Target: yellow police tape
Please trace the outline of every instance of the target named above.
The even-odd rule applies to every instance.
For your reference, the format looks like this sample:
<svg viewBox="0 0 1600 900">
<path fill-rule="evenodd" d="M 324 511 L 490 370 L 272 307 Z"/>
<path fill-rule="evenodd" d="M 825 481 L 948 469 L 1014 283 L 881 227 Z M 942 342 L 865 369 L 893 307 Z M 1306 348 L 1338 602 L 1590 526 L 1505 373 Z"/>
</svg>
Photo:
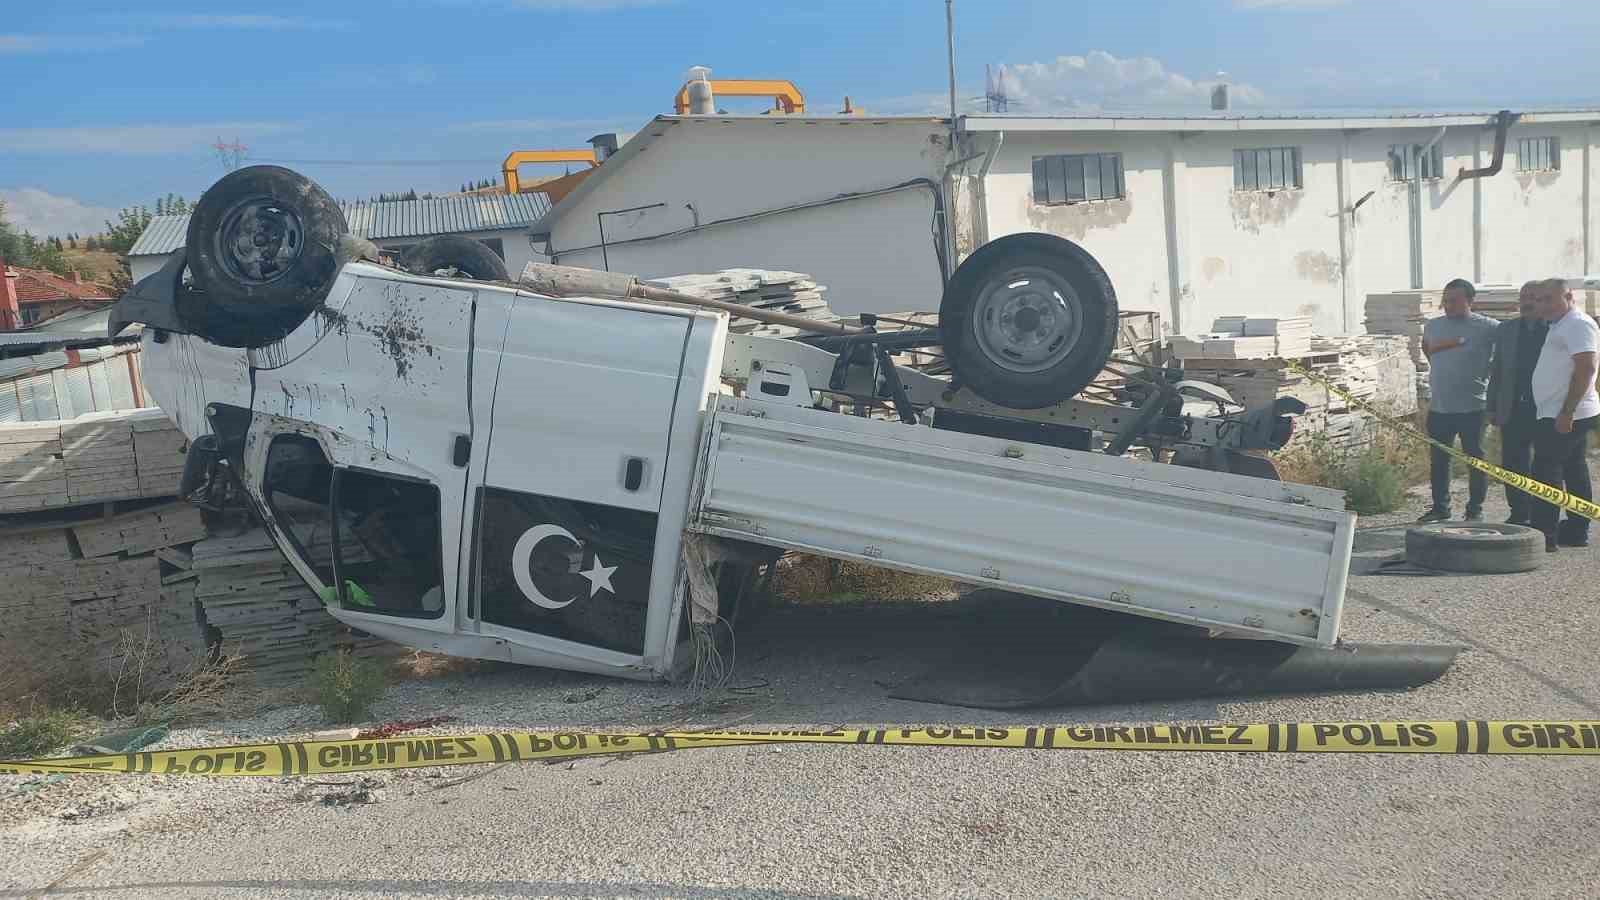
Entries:
<svg viewBox="0 0 1600 900">
<path fill-rule="evenodd" d="M 1439 449 L 1456 459 L 1496 480 L 1554 505 L 1573 514 L 1600 520 L 1600 504 L 1574 496 L 1566 491 L 1470 455 L 1434 439 L 1410 424 L 1388 415 L 1372 405 L 1353 396 L 1327 379 L 1292 361 L 1286 361 L 1287 368 L 1321 385 L 1353 405 L 1371 414 L 1382 424 Z"/>
<path fill-rule="evenodd" d="M 1600 721 L 1457 721 L 1429 722 L 1218 724 L 1161 723 L 1130 726 L 1080 725 L 1018 727 L 897 727 L 797 730 L 630 733 L 535 732 L 394 737 L 363 740 L 301 741 L 66 758 L 0 761 L 0 774 L 136 774 L 216 776 L 294 776 L 442 766 L 541 761 L 719 747 L 746 747 L 773 744 L 820 744 L 1068 750 L 1115 750 L 1256 753 L 1339 753 L 1600 756 Z"/>
</svg>

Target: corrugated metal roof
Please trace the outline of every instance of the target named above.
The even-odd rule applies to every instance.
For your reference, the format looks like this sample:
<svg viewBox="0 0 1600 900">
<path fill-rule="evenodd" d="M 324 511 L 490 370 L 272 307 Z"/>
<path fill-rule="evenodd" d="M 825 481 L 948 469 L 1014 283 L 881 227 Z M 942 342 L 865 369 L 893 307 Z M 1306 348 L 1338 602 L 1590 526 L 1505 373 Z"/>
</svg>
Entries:
<svg viewBox="0 0 1600 900">
<path fill-rule="evenodd" d="M 189 215 L 163 215 L 153 217 L 150 223 L 129 251 L 129 256 L 150 255 L 163 255 L 186 244 L 186 231 L 189 219 Z"/>
<path fill-rule="evenodd" d="M 486 231 L 528 228 L 541 219 L 552 208 L 549 199 L 544 193 L 531 192 L 512 195 L 469 195 L 410 201 L 340 203 L 351 233 L 360 237 L 376 240 Z M 185 246 L 189 215 L 156 216 L 130 251 L 129 256 L 165 255 Z"/>
</svg>

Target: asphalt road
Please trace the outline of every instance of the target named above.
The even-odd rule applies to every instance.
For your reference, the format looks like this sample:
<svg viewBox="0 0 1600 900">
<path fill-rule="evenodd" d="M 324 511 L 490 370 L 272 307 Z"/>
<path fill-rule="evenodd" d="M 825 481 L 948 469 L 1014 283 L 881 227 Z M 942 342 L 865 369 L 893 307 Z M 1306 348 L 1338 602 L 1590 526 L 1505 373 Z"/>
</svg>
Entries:
<svg viewBox="0 0 1600 900">
<path fill-rule="evenodd" d="M 1 784 L 0 897 L 28 896 L 59 880 L 51 895 L 123 897 L 685 896 L 698 897 L 1237 895 L 1566 897 L 1600 885 L 1600 759 L 1103 753 L 789 746 L 381 775 L 373 803 L 322 802 L 352 790 L 346 783 L 113 780 L 48 786 L 20 801 Z M 1007 715 L 891 700 L 886 688 L 929 667 L 926 608 L 857 615 L 791 614 L 745 634 L 733 692 L 699 704 L 677 687 L 625 684 L 532 670 L 503 670 L 405 685 L 386 699 L 379 716 L 459 715 L 461 729 L 968 722 L 1005 723 L 1219 719 L 1236 721 L 1533 718 L 1600 719 L 1600 673 L 1593 664 L 1593 636 L 1600 632 L 1600 550 L 1562 552 L 1540 571 L 1519 576 L 1354 578 L 1344 621 L 1348 640 L 1451 642 L 1470 648 L 1442 680 L 1414 691 L 1155 704 Z M 174 739 L 223 740 L 312 727 L 303 709 Z"/>
</svg>

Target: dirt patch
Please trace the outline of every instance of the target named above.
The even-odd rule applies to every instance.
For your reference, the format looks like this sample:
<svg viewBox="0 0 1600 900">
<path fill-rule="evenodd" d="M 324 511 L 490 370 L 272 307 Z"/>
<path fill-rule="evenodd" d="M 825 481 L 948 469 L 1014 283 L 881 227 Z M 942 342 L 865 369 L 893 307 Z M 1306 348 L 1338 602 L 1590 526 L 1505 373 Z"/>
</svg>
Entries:
<svg viewBox="0 0 1600 900">
<path fill-rule="evenodd" d="M 1128 222 L 1132 209 L 1132 197 L 1131 193 L 1118 200 L 1098 201 L 1056 205 L 1039 205 L 1024 197 L 1025 213 L 1033 229 L 1078 240 L 1083 239 L 1090 230 L 1120 226 Z"/>
<path fill-rule="evenodd" d="M 1293 190 L 1272 191 L 1235 191 L 1230 198 L 1231 210 L 1236 227 L 1252 234 L 1258 234 L 1264 225 L 1281 225 L 1297 210 L 1303 199 L 1303 191 Z"/>
<path fill-rule="evenodd" d="M 1296 273 L 1303 279 L 1322 283 L 1335 284 L 1339 278 L 1339 261 L 1326 252 L 1307 250 L 1297 254 L 1295 258 Z"/>
</svg>

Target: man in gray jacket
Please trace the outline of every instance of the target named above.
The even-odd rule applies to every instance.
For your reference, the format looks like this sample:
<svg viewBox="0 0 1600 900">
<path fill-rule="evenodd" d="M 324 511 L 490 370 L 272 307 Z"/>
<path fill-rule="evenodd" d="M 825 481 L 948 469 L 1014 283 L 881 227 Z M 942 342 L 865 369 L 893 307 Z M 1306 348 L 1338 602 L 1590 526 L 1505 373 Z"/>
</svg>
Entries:
<svg viewBox="0 0 1600 900">
<path fill-rule="evenodd" d="M 1502 323 L 1495 333 L 1487 401 L 1489 420 L 1501 431 L 1501 466 L 1522 475 L 1530 475 L 1533 444 L 1538 419 L 1532 392 L 1532 378 L 1548 328 L 1538 309 L 1538 281 L 1529 281 L 1523 285 L 1519 294 L 1520 318 Z M 1532 496 L 1508 485 L 1505 490 L 1511 514 L 1507 521 L 1512 524 L 1532 525 Z"/>
<path fill-rule="evenodd" d="M 1428 436 L 1443 446 L 1451 446 L 1459 436 L 1464 452 L 1480 459 L 1490 361 L 1497 321 L 1470 310 L 1477 289 L 1471 282 L 1457 278 L 1446 284 L 1442 296 L 1443 316 L 1427 320 L 1422 333 L 1422 348 L 1429 360 L 1431 399 L 1427 422 Z M 1430 452 L 1432 507 L 1419 521 L 1425 523 L 1451 519 L 1450 499 L 1451 457 L 1436 445 Z M 1464 517 L 1469 520 L 1480 520 L 1487 491 L 1487 477 L 1474 468 L 1469 473 L 1469 498 Z"/>
</svg>

